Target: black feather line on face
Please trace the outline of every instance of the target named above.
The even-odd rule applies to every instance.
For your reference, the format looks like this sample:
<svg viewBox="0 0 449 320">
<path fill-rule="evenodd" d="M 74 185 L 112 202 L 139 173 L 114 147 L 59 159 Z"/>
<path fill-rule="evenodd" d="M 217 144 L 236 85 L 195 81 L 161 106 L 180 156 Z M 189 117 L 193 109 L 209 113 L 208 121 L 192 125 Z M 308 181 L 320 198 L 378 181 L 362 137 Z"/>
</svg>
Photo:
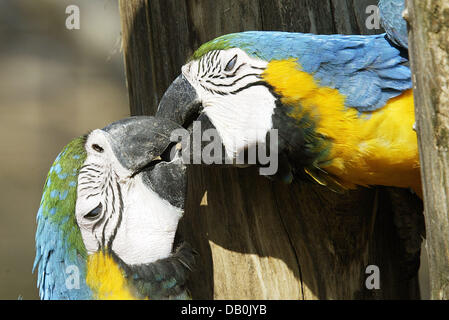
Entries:
<svg viewBox="0 0 449 320">
<path fill-rule="evenodd" d="M 122 195 L 121 188 L 118 182 L 116 182 L 116 186 L 118 194 L 119 201 L 118 212 L 119 215 L 117 219 L 118 219 L 117 223 L 111 236 L 108 242 L 107 248 L 108 247 L 111 251 L 112 249 L 112 244 L 114 240 L 121 225 L 123 212 L 123 200 Z M 113 215 L 115 212 L 115 205 L 114 207 L 115 201 L 115 197 L 113 194 L 113 201 L 112 199 L 113 207 Z"/>
<path fill-rule="evenodd" d="M 239 78 L 234 80 L 232 83 L 228 84 L 224 84 L 214 83 L 214 82 L 210 80 L 206 80 L 205 82 L 217 87 L 230 87 L 234 86 L 241 80 L 247 77 L 252 76 L 258 77 L 260 75 L 256 73 L 248 73 Z"/>
<path fill-rule="evenodd" d="M 185 293 L 186 289 L 185 285 L 193 269 L 197 253 L 186 241 L 178 247 L 172 255 L 164 259 L 161 259 L 152 263 L 129 266 L 125 263 L 113 252 L 110 252 L 115 260 L 124 271 L 126 276 L 136 289 L 142 298 L 159 299 L 173 299 Z"/>
</svg>

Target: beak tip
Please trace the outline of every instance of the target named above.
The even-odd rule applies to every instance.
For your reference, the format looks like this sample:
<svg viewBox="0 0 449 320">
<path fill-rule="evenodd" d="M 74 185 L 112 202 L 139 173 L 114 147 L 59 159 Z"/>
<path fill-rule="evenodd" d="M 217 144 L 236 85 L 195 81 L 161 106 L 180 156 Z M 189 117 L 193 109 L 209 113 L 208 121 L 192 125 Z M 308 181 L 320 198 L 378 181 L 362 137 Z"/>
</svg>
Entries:
<svg viewBox="0 0 449 320">
<path fill-rule="evenodd" d="M 199 113 L 201 104 L 199 98 L 195 89 L 185 77 L 182 73 L 175 79 L 164 94 L 159 104 L 156 116 L 171 120 L 178 124 L 183 126 Z"/>
</svg>

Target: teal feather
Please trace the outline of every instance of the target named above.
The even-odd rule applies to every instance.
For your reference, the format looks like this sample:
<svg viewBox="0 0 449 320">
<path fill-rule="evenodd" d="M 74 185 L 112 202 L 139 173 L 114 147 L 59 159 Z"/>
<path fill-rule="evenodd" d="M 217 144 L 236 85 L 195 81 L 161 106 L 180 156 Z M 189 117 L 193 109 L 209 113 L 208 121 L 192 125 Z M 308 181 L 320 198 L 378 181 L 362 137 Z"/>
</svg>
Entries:
<svg viewBox="0 0 449 320">
<path fill-rule="evenodd" d="M 37 216 L 36 247 L 36 255 L 32 271 L 38 270 L 38 286 L 41 299 L 90 299 L 92 293 L 85 282 L 86 266 L 86 259 L 87 255 L 75 217 L 75 210 L 77 181 L 66 177 L 77 175 L 86 157 L 84 147 L 85 137 L 79 137 L 68 144 L 58 156 L 51 167 L 44 185 L 43 194 Z M 70 282 L 70 277 L 74 275 L 69 267 L 76 267 L 79 273 L 79 288 L 65 284 Z"/>
</svg>

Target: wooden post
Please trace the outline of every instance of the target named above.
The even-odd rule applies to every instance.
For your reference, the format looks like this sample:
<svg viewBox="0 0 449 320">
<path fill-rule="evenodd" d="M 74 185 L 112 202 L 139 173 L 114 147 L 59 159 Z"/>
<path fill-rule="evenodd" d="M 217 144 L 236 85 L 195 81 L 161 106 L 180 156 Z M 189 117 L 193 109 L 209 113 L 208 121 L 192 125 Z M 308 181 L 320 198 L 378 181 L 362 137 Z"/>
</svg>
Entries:
<svg viewBox="0 0 449 320">
<path fill-rule="evenodd" d="M 185 215 L 180 224 L 180 236 L 191 243 L 200 253 L 197 268 L 189 284 L 194 299 L 360 299 L 415 299 L 419 297 L 416 272 L 419 265 L 420 235 L 422 217 L 415 200 L 406 191 L 385 188 L 359 189 L 340 196 L 310 182 L 295 181 L 291 186 L 272 182 L 258 175 L 257 168 L 242 169 L 192 166 L 188 171 L 188 196 Z M 130 1 L 120 0 L 125 62 L 132 114 L 153 114 L 164 91 L 180 72 L 180 68 L 199 45 L 222 34 L 247 30 L 276 30 L 323 33 L 373 33 L 365 28 L 365 8 L 377 1 L 356 1 L 336 0 L 322 1 L 300 0 L 137 0 Z M 368 290 L 364 284 L 368 276 L 365 272 L 368 265 L 377 265 L 380 270 L 380 289 Z"/>
<path fill-rule="evenodd" d="M 410 50 L 414 82 L 415 107 L 421 159 L 421 170 L 423 181 L 428 253 L 432 299 L 449 299 L 449 3 L 445 0 L 409 0 L 408 5 Z"/>
</svg>

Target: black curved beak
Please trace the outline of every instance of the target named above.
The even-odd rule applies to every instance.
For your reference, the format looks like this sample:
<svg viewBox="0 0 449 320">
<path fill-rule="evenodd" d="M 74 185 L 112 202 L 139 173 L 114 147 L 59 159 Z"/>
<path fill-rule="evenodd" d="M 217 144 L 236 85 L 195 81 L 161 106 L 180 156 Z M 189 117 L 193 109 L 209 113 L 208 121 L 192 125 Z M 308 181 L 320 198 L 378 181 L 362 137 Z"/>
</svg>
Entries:
<svg viewBox="0 0 449 320">
<path fill-rule="evenodd" d="M 186 131 L 177 124 L 167 119 L 159 118 L 148 116 L 139 116 L 123 119 L 115 122 L 101 129 L 109 134 L 108 137 L 114 153 L 116 157 L 122 166 L 133 172 L 132 177 L 142 173 L 142 177 L 145 184 L 154 191 L 158 193 L 161 197 L 177 207 L 183 208 L 184 204 L 186 188 L 186 170 L 181 158 L 175 155 L 177 141 L 171 139 L 172 133 L 177 130 Z"/>
<path fill-rule="evenodd" d="M 124 167 L 134 172 L 139 170 L 155 159 L 160 156 L 171 143 L 170 138 L 172 131 L 182 128 L 171 120 L 147 116 L 137 116 L 120 120 L 110 124 L 101 130 L 109 133 L 108 137 L 114 152 L 117 158 Z"/>
<path fill-rule="evenodd" d="M 211 130 L 217 130 L 205 113 L 202 112 L 203 107 L 201 102 L 195 89 L 181 73 L 171 84 L 164 94 L 159 104 L 156 116 L 170 120 L 182 126 L 188 130 L 190 134 L 190 141 L 188 146 L 190 159 L 185 162 L 196 164 L 205 163 L 194 159 L 200 159 L 202 155 L 202 150 L 207 146 L 209 142 L 202 139 L 206 131 Z M 221 156 L 215 159 L 221 158 L 220 163 L 225 164 L 226 160 L 224 147 L 221 143 Z M 196 122 L 196 127 L 192 124 Z"/>
<path fill-rule="evenodd" d="M 156 116 L 168 119 L 186 128 L 198 117 L 200 112 L 201 112 L 202 106 L 196 91 L 186 78 L 181 74 L 171 84 L 164 94 L 159 104 Z"/>
</svg>

